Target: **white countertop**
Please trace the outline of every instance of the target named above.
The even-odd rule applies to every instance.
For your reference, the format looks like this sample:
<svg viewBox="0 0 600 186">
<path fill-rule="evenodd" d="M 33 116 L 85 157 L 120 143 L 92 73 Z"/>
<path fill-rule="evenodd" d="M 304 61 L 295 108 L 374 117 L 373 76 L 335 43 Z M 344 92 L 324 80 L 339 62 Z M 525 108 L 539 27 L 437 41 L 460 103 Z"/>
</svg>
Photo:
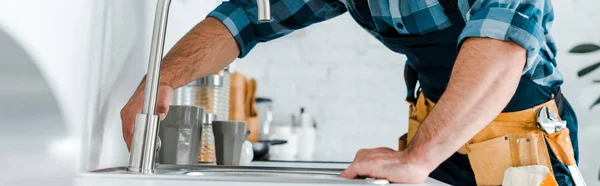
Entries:
<svg viewBox="0 0 600 186">
<path fill-rule="evenodd" d="M 250 186 L 293 185 L 313 185 L 316 183 L 297 183 L 275 182 L 267 180 L 261 181 L 254 180 L 250 181 L 238 181 L 208 180 L 197 179 L 191 176 L 169 176 L 165 175 L 157 176 L 127 174 L 111 174 L 89 173 L 80 173 L 74 180 L 74 186 L 81 186 L 122 185 L 132 186 L 136 185 L 145 186 L 165 185 L 174 186 L 196 186 L 200 185 L 205 186 L 209 185 L 220 186 Z M 252 162 L 250 166 L 271 167 L 286 167 L 319 168 L 342 169 L 346 168 L 349 164 L 343 163 L 315 163 L 293 162 Z M 418 184 L 427 186 L 434 185 L 446 185 L 438 181 L 430 178 L 423 184 Z M 370 185 L 365 183 L 366 184 L 334 184 L 337 185 Z M 335 185 L 333 184 L 323 184 L 318 185 Z"/>
</svg>

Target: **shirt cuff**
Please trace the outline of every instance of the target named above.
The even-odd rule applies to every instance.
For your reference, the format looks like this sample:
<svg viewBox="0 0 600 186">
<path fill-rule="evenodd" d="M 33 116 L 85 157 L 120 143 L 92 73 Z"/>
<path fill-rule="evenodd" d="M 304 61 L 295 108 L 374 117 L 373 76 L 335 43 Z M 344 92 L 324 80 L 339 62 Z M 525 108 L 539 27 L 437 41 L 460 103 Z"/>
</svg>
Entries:
<svg viewBox="0 0 600 186">
<path fill-rule="evenodd" d="M 524 73 L 531 69 L 536 61 L 538 61 L 540 49 L 545 40 L 544 30 L 540 25 L 538 20 L 529 18 L 528 16 L 513 10 L 505 8 L 485 8 L 477 11 L 466 23 L 466 25 L 459 38 L 458 43 L 460 48 L 465 39 L 472 37 L 484 37 L 508 41 L 512 41 L 518 44 L 527 50 L 527 62 L 523 71 Z"/>
<path fill-rule="evenodd" d="M 242 58 L 246 56 L 253 47 L 256 46 L 257 42 L 253 26 L 252 21 L 247 14 L 244 9 L 233 3 L 229 2 L 224 2 L 214 10 L 207 15 L 207 17 L 215 18 L 222 22 L 227 28 L 231 34 L 234 38 L 239 48 L 240 52 L 238 58 Z"/>
</svg>

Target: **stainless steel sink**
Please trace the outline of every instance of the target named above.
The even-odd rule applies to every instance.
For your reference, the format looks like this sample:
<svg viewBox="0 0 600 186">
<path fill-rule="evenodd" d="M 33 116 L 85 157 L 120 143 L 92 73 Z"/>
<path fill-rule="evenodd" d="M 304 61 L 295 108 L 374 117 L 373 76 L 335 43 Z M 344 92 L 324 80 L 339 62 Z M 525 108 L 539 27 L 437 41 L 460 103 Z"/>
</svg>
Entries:
<svg viewBox="0 0 600 186">
<path fill-rule="evenodd" d="M 326 183 L 330 184 L 385 185 L 390 183 L 386 180 L 364 179 L 345 179 L 338 176 L 344 169 L 316 168 L 303 168 L 281 167 L 238 166 L 223 166 L 205 165 L 191 166 L 169 165 L 157 165 L 156 170 L 152 175 L 142 175 L 151 178 L 187 179 L 207 180 L 208 181 L 231 181 L 254 182 L 274 182 L 297 183 L 320 184 Z M 92 171 L 93 173 L 108 174 L 124 174 L 141 175 L 140 173 L 128 172 L 125 166 L 118 168 L 114 168 Z"/>
</svg>

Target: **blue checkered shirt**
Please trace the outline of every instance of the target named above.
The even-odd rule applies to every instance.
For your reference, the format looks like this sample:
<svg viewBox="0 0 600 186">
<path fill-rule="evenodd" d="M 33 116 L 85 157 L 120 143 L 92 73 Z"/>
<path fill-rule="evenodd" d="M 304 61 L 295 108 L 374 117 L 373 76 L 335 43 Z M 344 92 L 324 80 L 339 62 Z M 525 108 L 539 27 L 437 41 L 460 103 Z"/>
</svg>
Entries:
<svg viewBox="0 0 600 186">
<path fill-rule="evenodd" d="M 539 85 L 550 87 L 556 87 L 563 83 L 562 76 L 557 68 L 555 59 L 556 49 L 555 43 L 549 33 L 554 17 L 553 10 L 550 0 L 458 0 L 458 8 L 467 23 L 458 40 L 458 44 L 470 37 L 485 37 L 511 41 L 519 44 L 527 50 L 527 58 L 526 65 L 523 70 L 523 75 L 531 79 Z M 281 37 L 294 31 L 316 23 L 324 21 L 344 13 L 348 10 L 357 10 L 351 0 L 271 0 L 271 8 L 274 21 L 267 23 L 260 23 L 257 19 L 256 0 L 231 0 L 223 3 L 207 16 L 221 20 L 234 37 L 241 51 L 239 58 L 246 56 L 257 43 L 269 41 Z M 368 0 L 372 21 L 375 27 L 368 31 L 372 34 L 395 32 L 408 35 L 421 35 L 445 29 L 452 25 L 438 0 Z"/>
</svg>

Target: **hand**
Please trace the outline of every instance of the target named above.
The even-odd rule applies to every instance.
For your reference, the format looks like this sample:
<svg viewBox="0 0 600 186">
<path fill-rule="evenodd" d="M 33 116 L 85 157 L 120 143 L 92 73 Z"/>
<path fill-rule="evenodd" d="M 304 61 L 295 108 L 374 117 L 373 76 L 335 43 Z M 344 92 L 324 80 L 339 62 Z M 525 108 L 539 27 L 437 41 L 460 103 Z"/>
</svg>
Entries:
<svg viewBox="0 0 600 186">
<path fill-rule="evenodd" d="M 132 137 L 133 135 L 135 118 L 137 114 L 141 113 L 144 102 L 144 91 L 142 88 L 141 91 L 135 92 L 126 105 L 122 109 L 120 113 L 122 122 L 122 131 L 124 140 L 127 146 L 128 150 L 130 150 Z M 159 115 L 159 120 L 163 121 L 168 112 L 169 108 L 170 102 L 173 96 L 173 88 L 165 85 L 161 85 L 158 89 L 157 106 L 156 104 L 155 114 Z"/>
<path fill-rule="evenodd" d="M 340 176 L 346 178 L 352 179 L 358 177 L 367 177 L 381 179 L 386 179 L 393 183 L 423 183 L 426 179 L 432 170 L 428 169 L 426 165 L 420 163 L 409 157 L 408 153 L 404 151 L 398 151 L 388 148 L 380 147 L 382 148 L 370 149 L 362 149 L 358 151 L 353 162 Z"/>
</svg>

